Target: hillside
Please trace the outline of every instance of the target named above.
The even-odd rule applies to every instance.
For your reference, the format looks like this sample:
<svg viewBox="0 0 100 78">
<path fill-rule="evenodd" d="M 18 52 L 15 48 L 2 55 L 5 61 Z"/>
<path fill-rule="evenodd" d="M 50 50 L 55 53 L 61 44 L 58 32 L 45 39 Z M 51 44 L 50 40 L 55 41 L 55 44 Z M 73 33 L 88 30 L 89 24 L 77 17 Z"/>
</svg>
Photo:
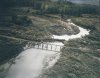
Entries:
<svg viewBox="0 0 100 78">
<path fill-rule="evenodd" d="M 74 41 L 74 39 L 67 42 L 65 42 L 65 46 L 67 46 L 62 49 L 62 53 L 61 56 L 59 60 L 54 67 L 46 71 L 41 78 L 60 78 L 58 77 L 65 78 L 99 78 L 100 76 L 100 71 L 99 73 L 100 65 L 100 48 L 99 50 L 100 46 L 100 35 L 99 37 L 100 29 L 100 25 L 99 18 L 95 18 L 96 17 L 92 18 L 80 17 L 75 17 L 73 18 L 72 18 L 74 23 L 76 23 L 78 25 L 88 29 L 91 30 L 90 35 L 87 36 L 82 38 L 83 39 L 75 39 Z M 71 48 L 67 49 L 69 48 L 66 47 L 73 47 Z M 93 20 L 95 19 L 95 21 Z"/>
<path fill-rule="evenodd" d="M 95 5 L 99 5 L 99 0 L 67 0 L 69 1 L 80 4 L 88 4 Z"/>
<path fill-rule="evenodd" d="M 75 27 L 72 25 L 65 25 L 64 22 L 68 22 L 67 19 L 72 19 L 72 23 L 73 22 L 77 25 L 82 27 L 83 28 L 90 30 L 90 34 L 87 36 L 83 37 L 80 39 L 73 39 L 68 41 L 64 41 L 64 46 L 62 50 L 61 56 L 57 63 L 51 68 L 43 72 L 41 77 L 39 78 L 99 78 L 100 76 L 100 35 L 99 37 L 100 29 L 100 22 L 99 7 L 94 5 L 79 5 L 69 2 L 62 1 L 60 2 L 53 2 L 50 0 L 45 0 L 47 1 L 41 0 L 22 0 L 24 1 L 18 0 L 4 0 L 0 2 L 0 78 L 3 71 L 2 65 L 4 64 L 21 53 L 24 49 L 23 48 L 28 42 L 29 41 L 35 41 L 42 42 L 46 40 L 49 41 L 52 39 L 52 35 L 66 35 L 64 34 L 71 35 L 75 35 L 79 33 L 81 31 L 77 28 L 79 27 Z M 73 47 L 68 49 L 67 48 L 67 47 Z"/>
</svg>

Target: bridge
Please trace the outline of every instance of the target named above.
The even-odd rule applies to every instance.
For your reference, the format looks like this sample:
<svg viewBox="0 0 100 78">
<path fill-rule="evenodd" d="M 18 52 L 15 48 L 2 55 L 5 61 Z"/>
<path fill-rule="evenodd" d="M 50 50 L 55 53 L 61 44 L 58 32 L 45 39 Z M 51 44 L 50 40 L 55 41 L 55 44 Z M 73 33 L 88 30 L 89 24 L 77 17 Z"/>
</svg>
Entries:
<svg viewBox="0 0 100 78">
<path fill-rule="evenodd" d="M 38 49 L 50 51 L 60 52 L 63 47 L 62 45 L 58 45 L 52 44 L 48 42 L 46 43 L 47 42 L 42 43 L 38 42 L 28 42 L 28 44 L 23 48 L 26 49 L 33 48 Z"/>
<path fill-rule="evenodd" d="M 14 40 L 18 40 L 20 44 L 20 41 L 22 43 L 23 42 L 24 43 L 25 41 L 26 46 L 23 48 L 26 49 L 33 48 L 38 49 L 50 51 L 60 52 L 62 48 L 71 49 L 76 49 L 81 50 L 85 49 L 80 47 L 78 48 L 72 47 L 68 47 L 60 45 L 51 44 L 50 42 L 46 42 L 42 41 L 44 42 L 38 41 L 40 42 L 28 40 L 19 38 L 12 37 L 3 35 L 0 35 L 0 37 L 9 39 Z M 64 41 L 62 40 L 60 41 L 58 42 L 60 42 Z M 53 42 L 56 41 L 55 39 Z"/>
<path fill-rule="evenodd" d="M 23 48 L 26 49 L 33 48 L 38 49 L 50 51 L 60 52 L 63 47 L 62 45 L 51 44 L 50 42 L 52 41 L 53 42 L 58 41 L 56 42 L 60 41 L 58 42 L 63 42 L 65 40 L 61 40 L 49 39 L 48 40 L 46 39 L 42 40 L 38 39 L 40 40 L 35 40 L 33 41 L 19 38 L 12 37 L 3 35 L 0 35 L 0 37 L 6 38 L 10 39 L 17 40 L 20 42 L 24 42 L 22 41 L 27 42 L 25 44 L 27 45 Z M 46 42 L 43 41 L 47 40 L 46 41 Z"/>
</svg>

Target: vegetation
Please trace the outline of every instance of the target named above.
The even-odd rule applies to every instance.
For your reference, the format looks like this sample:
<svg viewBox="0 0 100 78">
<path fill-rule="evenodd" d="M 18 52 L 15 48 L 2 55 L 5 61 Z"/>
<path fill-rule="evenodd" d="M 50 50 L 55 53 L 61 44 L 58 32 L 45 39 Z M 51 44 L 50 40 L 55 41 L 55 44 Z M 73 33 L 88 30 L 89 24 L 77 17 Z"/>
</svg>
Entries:
<svg viewBox="0 0 100 78">
<path fill-rule="evenodd" d="M 17 25 L 29 26 L 31 24 L 31 20 L 27 18 L 29 17 L 25 16 L 12 16 L 12 23 L 16 24 Z"/>
<path fill-rule="evenodd" d="M 0 65 L 3 63 L 7 62 L 5 61 L 10 61 L 8 60 L 14 57 L 20 53 L 23 49 L 22 45 L 23 46 L 20 42 L 19 44 L 19 41 L 7 39 L 7 38 L 0 37 Z"/>
<path fill-rule="evenodd" d="M 68 18 L 71 18 L 74 23 L 80 26 L 89 30 L 90 30 L 90 35 L 87 36 L 82 38 L 83 39 L 75 39 L 64 43 L 65 45 L 66 46 L 62 49 L 62 53 L 60 58 L 56 64 L 55 63 L 54 67 L 44 72 L 42 78 L 99 78 L 100 76 L 100 34 L 99 36 L 100 30 L 100 21 L 99 23 L 100 18 L 99 11 L 98 12 L 99 7 L 98 6 L 90 5 L 77 5 L 70 2 L 68 2 L 65 0 L 59 0 L 55 2 L 53 2 L 50 0 L 2 0 L 4 1 L 0 1 L 0 64 L 7 62 L 10 59 L 20 53 L 23 49 L 24 43 L 26 42 L 21 42 L 19 41 L 6 38 L 2 37 L 1 35 L 13 37 L 30 40 L 38 39 L 42 39 L 51 38 L 52 33 L 48 30 L 49 26 L 51 26 L 56 23 L 58 19 L 64 20 Z M 73 47 L 71 48 L 66 48 L 68 47 Z"/>
<path fill-rule="evenodd" d="M 99 27 L 99 16 L 91 15 L 89 16 L 91 17 L 84 17 L 86 16 L 80 17 L 78 17 L 72 18 L 72 21 L 76 24 L 87 29 L 96 30 L 97 31 Z M 87 16 L 88 16 L 88 15 L 87 14 Z M 94 16 L 94 17 L 93 18 L 93 16 Z"/>
<path fill-rule="evenodd" d="M 46 71 L 42 77 L 43 78 L 60 78 L 58 77 L 65 78 L 99 78 L 100 76 L 100 71 L 99 73 L 100 65 L 100 48 L 99 50 L 100 46 L 100 35 L 99 37 L 100 29 L 100 23 L 98 18 L 93 18 L 79 17 L 75 18 L 74 16 L 73 21 L 84 28 L 87 28 L 92 31 L 90 31 L 90 35 L 87 36 L 82 38 L 83 39 L 74 39 L 67 42 L 65 42 L 65 46 L 62 50 L 62 53 L 60 58 L 53 68 L 50 69 Z M 70 47 L 72 48 L 67 48 Z"/>
<path fill-rule="evenodd" d="M 16 6 L 21 7 L 25 6 L 23 7 L 32 7 L 34 9 L 39 10 L 38 13 L 41 14 L 48 13 L 57 14 L 61 14 L 62 17 L 64 14 L 71 15 L 76 15 L 87 14 L 91 14 L 98 13 L 99 6 L 98 8 L 98 6 L 88 5 L 77 5 L 72 3 L 65 0 L 61 0 L 55 1 L 48 0 L 44 1 L 45 0 L 41 1 L 43 0 L 29 0 L 31 1 L 25 0 L 22 1 L 18 0 L 10 0 L 9 2 L 6 0 L 4 0 L 2 3 L 5 8 L 5 6 L 8 7 L 12 7 L 10 6 L 16 7 Z"/>
</svg>

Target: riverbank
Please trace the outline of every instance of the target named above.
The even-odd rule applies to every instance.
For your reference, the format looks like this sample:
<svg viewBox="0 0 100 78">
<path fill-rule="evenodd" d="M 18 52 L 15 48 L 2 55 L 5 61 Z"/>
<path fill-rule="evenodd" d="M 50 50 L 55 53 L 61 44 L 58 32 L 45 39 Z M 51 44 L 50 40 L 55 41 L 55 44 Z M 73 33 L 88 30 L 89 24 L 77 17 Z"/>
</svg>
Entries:
<svg viewBox="0 0 100 78">
<path fill-rule="evenodd" d="M 93 21 L 94 18 L 86 18 L 80 17 L 78 18 L 74 18 L 71 20 L 74 22 L 78 22 L 76 24 L 82 27 L 87 28 L 90 30 L 90 35 L 85 37 L 82 37 L 82 39 L 73 39 L 63 43 L 65 44 L 65 45 L 63 49 L 62 50 L 61 56 L 60 58 L 53 67 L 46 71 L 44 71 L 42 78 L 55 78 L 62 77 L 60 78 L 70 77 L 83 78 L 81 77 L 86 78 L 99 78 L 99 65 L 100 67 L 99 61 L 100 55 L 98 54 L 100 50 L 99 49 L 99 37 L 100 39 L 99 34 L 99 24 L 98 19 L 95 18 L 95 23 L 94 21 L 93 23 L 94 19 Z M 92 22 L 94 26 L 91 26 Z M 67 47 L 72 47 L 68 49 Z M 45 38 L 44 35 L 43 38 Z M 16 43 L 16 42 L 17 41 L 13 42 Z M 81 20 L 82 22 L 79 21 Z M 40 38 L 39 36 L 38 38 Z M 74 21 L 73 20 L 74 19 Z"/>
<path fill-rule="evenodd" d="M 32 78 L 35 77 L 33 78 L 38 77 L 36 78 L 42 77 L 40 76 L 44 73 L 43 72 L 49 69 L 55 65 L 57 61 L 58 60 L 59 60 L 61 52 L 56 51 L 56 49 L 59 50 L 59 49 L 62 50 L 58 47 L 53 45 L 58 45 L 59 43 L 59 47 L 61 44 L 63 48 L 63 44 L 62 44 L 59 42 L 54 43 L 50 42 L 47 43 L 49 43 L 47 47 L 49 49 L 53 48 L 52 49 L 52 51 L 47 50 L 43 49 L 42 50 L 30 48 L 31 49 L 26 50 L 19 54 L 13 62 L 16 64 L 12 64 L 11 67 L 10 67 L 8 72 L 6 76 L 6 78 L 14 78 L 12 77 L 19 78 L 17 77 L 23 78 L 21 77 L 28 78 L 28 77 Z M 87 34 L 88 31 L 84 29 L 86 32 L 85 31 L 84 34 L 81 34 L 80 33 L 82 33 L 83 31 L 84 30 L 80 30 L 80 31 L 79 36 L 75 35 L 71 35 L 75 37 L 73 38 L 81 38 L 81 36 L 84 36 L 89 34 L 88 32 Z M 46 48 L 46 47 L 45 45 L 41 46 L 41 44 L 38 46 L 36 44 L 36 47 L 40 47 Z M 72 38 L 70 35 L 66 35 L 69 36 L 69 39 Z M 28 64 L 28 68 L 27 69 L 26 64 Z M 32 43 L 28 44 L 31 45 L 31 44 Z M 36 58 L 35 59 L 35 60 L 32 59 Z M 65 39 L 66 41 L 66 36 Z M 54 46 L 49 46 L 52 45 Z M 32 71 L 34 72 L 29 72 Z M 24 73 L 27 72 L 26 74 Z M 30 68 L 31 66 L 31 70 Z"/>
<path fill-rule="evenodd" d="M 80 32 L 75 30 L 77 29 L 78 31 L 78 28 L 75 29 L 75 28 L 72 27 L 74 26 L 70 27 L 70 29 L 69 27 L 65 26 L 62 24 L 58 22 L 59 18 L 56 18 L 56 19 L 53 17 L 47 18 L 49 17 L 44 16 L 40 16 L 38 15 L 36 16 L 28 16 L 26 17 L 32 21 L 30 24 L 32 25 L 27 26 L 12 24 L 10 25 L 9 23 L 9 26 L 5 26 L 1 25 L 0 28 L 0 33 L 1 37 L 0 35 L 1 44 L 4 43 L 5 47 L 8 47 L 9 45 L 11 46 L 14 47 L 14 45 L 12 45 L 12 44 L 17 44 L 22 46 L 21 48 L 22 50 L 24 45 L 25 47 L 25 43 L 26 44 L 28 40 L 31 41 L 37 41 L 41 42 L 46 41 L 44 42 L 51 41 L 49 42 L 54 41 L 59 41 L 63 42 L 65 40 L 61 40 L 55 39 L 57 40 L 52 39 L 52 35 L 55 34 L 54 32 L 58 33 L 59 32 L 61 27 L 62 27 L 62 32 L 64 31 L 65 33 L 64 28 L 66 27 L 67 31 L 68 29 L 69 28 L 69 34 L 70 32 L 71 34 L 69 35 Z M 6 48 L 2 48 L 1 51 L 0 56 L 1 54 L 1 58 L 0 58 L 1 60 L 4 59 L 4 61 L 7 60 L 11 59 L 12 57 L 10 58 L 10 55 L 9 54 L 12 53 L 13 48 L 10 48 L 10 51 L 9 48 L 7 50 L 9 50 L 9 53 L 6 52 L 6 50 L 5 52 Z M 51 29 L 55 32 L 50 31 L 49 28 L 51 28 L 53 25 L 53 28 L 56 28 L 56 25 L 60 25 L 61 26 L 57 29 L 59 30 L 57 32 L 55 29 Z M 8 44 L 10 44 L 8 45 L 6 46 L 5 40 Z M 9 56 L 9 58 L 6 58 L 6 54 L 7 55 Z M 3 61 L 0 61 L 0 64 L 4 62 Z M 23 17 L 21 14 L 19 17 L 20 19 L 20 16 Z M 71 32 L 71 31 L 75 31 L 72 33 Z M 16 47 L 16 45 L 15 45 L 15 49 Z M 16 52 L 15 52 L 16 54 L 18 53 Z M 3 55 L 4 58 L 2 58 Z M 69 24 L 68 26 L 70 26 Z"/>
<path fill-rule="evenodd" d="M 99 21 L 98 18 L 92 18 L 76 17 L 78 18 L 73 18 L 72 21 L 76 24 L 82 27 L 90 30 L 90 34 L 87 36 L 83 37 L 80 39 L 73 39 L 66 42 L 65 41 L 65 46 L 62 50 L 62 53 L 60 58 L 56 64 L 50 69 L 48 71 L 44 72 L 43 76 L 40 78 L 60 78 L 58 77 L 65 78 L 99 78 L 100 76 L 100 71 L 99 73 L 100 65 L 100 54 L 99 56 L 100 50 L 100 38 L 99 34 L 100 30 L 100 22 L 97 21 Z M 72 47 L 68 49 L 67 47 Z"/>
</svg>

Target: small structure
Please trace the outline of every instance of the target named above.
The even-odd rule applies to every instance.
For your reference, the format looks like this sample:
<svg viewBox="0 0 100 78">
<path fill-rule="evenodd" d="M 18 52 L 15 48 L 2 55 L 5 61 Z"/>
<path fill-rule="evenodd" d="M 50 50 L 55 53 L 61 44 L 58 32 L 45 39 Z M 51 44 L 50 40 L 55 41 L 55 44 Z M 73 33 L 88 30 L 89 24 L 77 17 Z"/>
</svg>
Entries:
<svg viewBox="0 0 100 78">
<path fill-rule="evenodd" d="M 25 49 L 33 48 L 38 49 L 50 51 L 60 52 L 63 47 L 64 46 L 58 45 L 47 43 L 28 43 L 28 45 L 26 45 Z"/>
</svg>

